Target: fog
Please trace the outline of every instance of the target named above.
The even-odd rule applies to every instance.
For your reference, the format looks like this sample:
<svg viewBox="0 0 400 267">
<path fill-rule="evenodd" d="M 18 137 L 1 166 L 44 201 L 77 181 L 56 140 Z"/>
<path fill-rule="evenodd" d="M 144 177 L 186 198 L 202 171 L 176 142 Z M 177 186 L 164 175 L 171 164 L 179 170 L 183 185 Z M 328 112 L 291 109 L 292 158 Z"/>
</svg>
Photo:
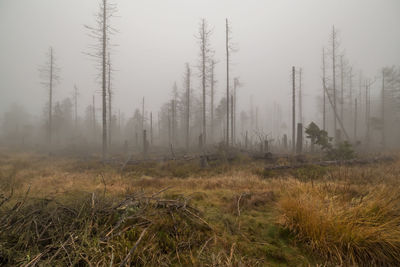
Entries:
<svg viewBox="0 0 400 267">
<path fill-rule="evenodd" d="M 214 58 L 218 63 L 215 68 L 216 86 L 215 107 L 225 95 L 226 86 L 225 19 L 229 19 L 232 41 L 237 51 L 231 53 L 231 88 L 233 84 L 233 78 L 238 77 L 242 85 L 237 90 L 237 111 L 238 121 L 241 110 L 251 114 L 250 99 L 258 111 L 259 126 L 266 133 L 273 131 L 274 104 L 282 110 L 282 121 L 288 126 L 277 134 L 290 133 L 291 117 L 291 67 L 302 68 L 302 99 L 304 126 L 314 120 L 321 128 L 322 64 L 322 50 L 324 46 L 329 54 L 330 39 L 333 25 L 337 30 L 339 46 L 338 56 L 343 54 L 354 75 L 354 88 L 359 88 L 360 72 L 363 85 L 367 79 L 377 82 L 371 84 L 372 107 L 370 112 L 379 116 L 379 105 L 374 105 L 374 99 L 379 96 L 381 88 L 380 75 L 384 67 L 400 65 L 400 15 L 400 2 L 396 0 L 319 1 L 315 0 L 289 1 L 224 0 L 214 1 L 175 0 L 163 1 L 148 0 L 144 1 L 116 0 L 117 11 L 109 24 L 118 31 L 110 37 L 112 65 L 115 70 L 112 75 L 112 82 L 114 115 L 120 112 L 127 121 L 133 116 L 136 109 L 141 110 L 143 96 L 145 100 L 145 114 L 157 114 L 163 104 L 171 99 L 173 84 L 177 82 L 178 90 L 182 91 L 185 63 L 189 63 L 192 70 L 191 80 L 193 93 L 200 98 L 201 88 L 198 35 L 201 18 L 206 19 L 212 30 L 209 46 L 215 51 Z M 90 46 L 96 43 L 83 25 L 96 26 L 95 15 L 99 10 L 99 1 L 57 0 L 0 0 L 0 114 L 4 114 L 16 103 L 23 107 L 31 116 L 30 121 L 35 127 L 47 118 L 43 115 L 48 101 L 48 88 L 42 85 L 38 69 L 46 62 L 49 46 L 53 48 L 59 72 L 60 79 L 53 91 L 53 103 L 73 96 L 74 84 L 79 89 L 78 116 L 82 121 L 94 94 L 98 122 L 101 122 L 101 77 L 95 61 L 86 54 L 91 51 Z M 360 119 L 360 136 L 365 127 Z M 353 123 L 349 121 L 345 125 L 351 128 Z M 334 116 L 327 112 L 328 121 Z M 331 64 L 327 53 L 327 65 Z M 353 135 L 353 130 L 348 129 L 349 134 Z M 332 70 L 326 69 L 330 76 Z"/>
</svg>

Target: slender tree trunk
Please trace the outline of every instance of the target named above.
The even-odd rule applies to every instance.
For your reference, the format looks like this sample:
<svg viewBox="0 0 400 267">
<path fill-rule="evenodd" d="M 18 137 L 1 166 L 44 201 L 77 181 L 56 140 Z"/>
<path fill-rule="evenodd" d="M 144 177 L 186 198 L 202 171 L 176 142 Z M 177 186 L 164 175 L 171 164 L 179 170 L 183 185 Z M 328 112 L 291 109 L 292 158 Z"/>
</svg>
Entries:
<svg viewBox="0 0 400 267">
<path fill-rule="evenodd" d="M 384 150 L 386 146 L 385 126 L 385 74 L 383 69 L 382 71 L 382 83 L 381 108 L 381 119 L 382 123 L 381 127 L 382 127 L 381 131 L 382 135 L 382 146 Z"/>
<path fill-rule="evenodd" d="M 112 101 L 111 82 L 111 66 L 110 55 L 108 52 L 108 97 L 109 95 L 108 102 L 109 102 L 108 107 L 109 107 L 108 114 L 108 146 L 110 149 L 111 145 L 112 127 L 111 123 L 112 119 Z"/>
<path fill-rule="evenodd" d="M 186 63 L 186 151 L 189 151 L 189 140 L 190 118 L 190 88 L 191 84 L 190 81 L 191 71 L 188 63 Z"/>
<path fill-rule="evenodd" d="M 233 103 L 234 103 L 233 95 L 232 94 L 230 99 L 231 101 L 231 144 L 233 148 L 234 144 L 234 132 L 233 128 L 234 120 L 233 121 L 234 116 L 233 111 L 234 113 L 234 107 Z"/>
<path fill-rule="evenodd" d="M 214 93 L 215 95 L 214 88 L 215 84 L 214 73 L 215 62 L 216 61 L 212 60 L 211 65 L 211 85 L 210 83 L 211 89 L 210 114 L 211 118 L 210 119 L 211 123 L 210 124 L 210 136 L 211 142 L 213 142 L 214 136 Z"/>
<path fill-rule="evenodd" d="M 229 77 L 229 30 L 228 19 L 226 19 L 226 70 L 227 78 L 226 83 L 227 81 L 226 96 L 226 120 L 226 145 L 229 146 L 229 84 L 230 80 Z"/>
<path fill-rule="evenodd" d="M 324 47 L 322 51 L 322 55 L 323 73 L 323 130 L 326 131 L 326 93 L 324 88 L 325 88 L 326 79 L 326 75 L 325 58 L 325 52 Z"/>
<path fill-rule="evenodd" d="M 237 111 L 237 89 L 239 85 L 239 83 L 238 78 L 235 78 L 234 83 L 234 91 L 233 98 L 234 100 L 232 105 L 233 113 L 232 119 L 233 121 L 233 137 L 232 137 L 234 141 L 232 142 L 235 143 L 236 139 L 236 133 Z"/>
<path fill-rule="evenodd" d="M 102 150 L 103 160 L 106 159 L 107 155 L 107 120 L 106 118 L 107 112 L 106 93 L 107 95 L 106 88 L 106 64 L 107 42 L 107 0 L 103 0 L 103 13 L 102 24 L 103 28 L 102 41 L 102 120 L 103 124 L 102 145 Z"/>
<path fill-rule="evenodd" d="M 333 25 L 332 36 L 332 71 L 333 91 L 333 107 L 334 111 L 333 126 L 333 130 L 335 138 L 336 141 L 337 137 L 336 134 L 337 132 L 337 127 L 336 123 L 337 121 L 336 116 L 337 110 L 336 99 L 337 101 L 336 90 L 336 44 L 336 34 L 334 26 Z"/>
<path fill-rule="evenodd" d="M 369 146 L 370 132 L 370 128 L 369 111 L 370 107 L 369 106 L 369 85 L 367 81 L 365 88 L 365 98 L 366 104 L 365 102 L 366 107 L 365 112 L 366 130 L 366 144 L 367 148 Z"/>
<path fill-rule="evenodd" d="M 175 148 L 176 142 L 176 111 L 176 103 L 175 99 L 172 99 L 172 126 L 172 144 Z"/>
<path fill-rule="evenodd" d="M 50 146 L 52 142 L 52 103 L 53 85 L 53 65 L 54 61 L 53 54 L 53 50 L 51 46 L 50 48 L 50 72 L 49 91 L 49 116 L 48 135 L 48 139 Z"/>
<path fill-rule="evenodd" d="M 340 104 L 340 118 L 342 121 L 343 123 L 344 119 L 344 84 L 344 70 L 343 59 L 343 55 L 341 55 L 340 58 L 340 71 L 341 83 Z"/>
<path fill-rule="evenodd" d="M 202 23 L 202 45 L 201 49 L 202 57 L 202 107 L 203 105 L 202 114 L 202 130 L 203 136 L 202 134 L 203 140 L 203 146 L 207 145 L 206 144 L 206 52 L 207 54 L 206 47 L 206 41 L 207 43 L 206 36 L 205 25 L 205 21 L 203 18 Z"/>
<path fill-rule="evenodd" d="M 303 119 L 302 104 L 302 68 L 300 68 L 299 71 L 299 101 L 298 99 L 299 103 L 299 119 L 300 123 L 303 123 Z"/>
<path fill-rule="evenodd" d="M 294 154 L 296 150 L 295 142 L 296 144 L 295 137 L 296 137 L 295 134 L 296 133 L 295 128 L 296 119 L 295 118 L 295 68 L 293 65 L 292 70 L 292 151 Z"/>
</svg>

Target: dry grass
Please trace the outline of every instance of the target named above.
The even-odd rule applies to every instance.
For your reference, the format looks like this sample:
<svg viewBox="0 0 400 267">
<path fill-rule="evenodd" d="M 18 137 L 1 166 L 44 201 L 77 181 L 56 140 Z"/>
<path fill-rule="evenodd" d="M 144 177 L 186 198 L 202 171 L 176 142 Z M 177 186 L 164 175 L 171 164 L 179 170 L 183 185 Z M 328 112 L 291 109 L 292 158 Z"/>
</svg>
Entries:
<svg viewBox="0 0 400 267">
<path fill-rule="evenodd" d="M 314 184 L 301 182 L 297 180 L 288 180 L 286 190 L 279 201 L 282 223 L 294 232 L 298 241 L 310 248 L 322 258 L 340 265 L 387 265 L 398 266 L 400 262 L 400 199 L 399 176 L 395 175 L 399 167 L 397 163 L 389 167 L 387 166 L 379 166 L 363 168 L 356 167 L 350 168 L 337 168 L 328 175 L 326 180 Z M 374 180 L 370 175 L 376 175 Z"/>
<path fill-rule="evenodd" d="M 185 231 L 193 231 L 193 236 L 182 233 L 183 243 L 190 239 L 194 245 L 189 249 L 176 252 L 160 253 L 163 249 L 157 245 L 152 247 L 157 256 L 155 260 L 173 265 L 218 266 L 311 265 L 321 263 L 348 265 L 400 265 L 400 243 L 400 162 L 364 166 L 317 168 L 307 168 L 292 172 L 269 174 L 263 173 L 263 164 L 246 160 L 232 164 L 222 163 L 203 170 L 193 163 L 183 164 L 169 163 L 145 164 L 129 168 L 123 172 L 113 166 L 104 166 L 93 160 L 86 161 L 66 158 L 56 158 L 26 153 L 0 155 L 0 195 L 8 196 L 13 188 L 13 199 L 6 207 L 10 207 L 23 199 L 29 187 L 29 199 L 46 199 L 65 200 L 75 198 L 83 192 L 104 195 L 108 199 L 118 200 L 135 192 L 142 191 L 149 195 L 168 187 L 162 196 L 169 199 L 186 199 L 193 207 L 202 211 L 201 217 L 212 227 L 212 232 L 206 234 L 204 239 L 200 238 L 201 234 L 194 225 L 183 222 Z M 115 242 L 113 250 L 103 250 L 104 260 L 110 262 L 112 253 L 120 259 L 127 253 L 126 249 L 139 239 L 140 230 Z M 163 237 L 155 234 L 154 244 L 162 244 Z M 176 225 L 166 221 L 157 225 L 169 225 L 175 230 Z M 144 264 L 137 255 L 132 258 L 138 264 Z M 149 260 L 150 254 L 142 254 L 141 258 Z M 177 242 L 175 238 L 167 242 Z M 178 244 L 168 244 L 174 247 Z M 310 248 L 313 253 L 307 253 Z"/>
</svg>

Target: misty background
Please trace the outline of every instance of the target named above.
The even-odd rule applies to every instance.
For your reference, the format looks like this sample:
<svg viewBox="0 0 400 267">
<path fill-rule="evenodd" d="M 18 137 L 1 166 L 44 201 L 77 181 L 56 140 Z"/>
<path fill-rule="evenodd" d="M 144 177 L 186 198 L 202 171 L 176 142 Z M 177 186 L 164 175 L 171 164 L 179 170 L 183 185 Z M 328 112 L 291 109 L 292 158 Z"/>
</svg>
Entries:
<svg viewBox="0 0 400 267">
<path fill-rule="evenodd" d="M 213 30 L 211 46 L 215 53 L 214 58 L 219 62 L 216 67 L 216 92 L 217 102 L 225 93 L 225 18 L 229 19 L 232 29 L 232 40 L 238 49 L 232 56 L 231 77 L 239 77 L 243 86 L 238 89 L 238 110 L 248 110 L 251 96 L 260 113 L 266 117 L 271 110 L 274 102 L 279 103 L 283 109 L 284 119 L 289 123 L 291 92 L 291 66 L 301 67 L 303 71 L 303 110 L 305 122 L 315 121 L 320 123 L 321 117 L 317 102 L 322 93 L 321 76 L 321 47 L 328 47 L 333 24 L 337 30 L 341 49 L 356 73 L 362 72 L 363 77 L 375 78 L 382 67 L 400 64 L 400 15 L 400 2 L 396 0 L 321 1 L 315 0 L 294 1 L 284 0 L 277 1 L 233 0 L 207 1 L 181 0 L 157 1 L 151 0 L 143 1 L 116 0 L 118 11 L 110 23 L 119 32 L 111 37 L 111 43 L 117 45 L 112 49 L 113 75 L 114 110 L 119 110 L 128 118 L 134 114 L 135 109 L 141 108 L 142 97 L 146 98 L 146 110 L 156 112 L 170 97 L 174 81 L 181 89 L 185 62 L 189 62 L 193 71 L 192 81 L 194 93 L 200 94 L 201 86 L 197 68 L 199 52 L 197 36 L 201 18 L 205 18 Z M 20 0 L 0 0 L 0 115 L 8 110 L 13 103 L 21 104 L 35 119 L 40 119 L 48 99 L 48 89 L 40 83 L 39 68 L 45 61 L 49 46 L 53 47 L 57 64 L 60 69 L 60 81 L 54 89 L 54 103 L 72 95 L 75 84 L 79 89 L 78 114 L 83 118 L 85 109 L 95 95 L 96 107 L 101 108 L 101 101 L 99 72 L 94 61 L 85 55 L 93 41 L 83 25 L 95 25 L 94 15 L 99 9 L 99 1 L 57 0 L 24 1 Z M 379 94 L 379 82 L 371 87 L 371 95 Z"/>
</svg>

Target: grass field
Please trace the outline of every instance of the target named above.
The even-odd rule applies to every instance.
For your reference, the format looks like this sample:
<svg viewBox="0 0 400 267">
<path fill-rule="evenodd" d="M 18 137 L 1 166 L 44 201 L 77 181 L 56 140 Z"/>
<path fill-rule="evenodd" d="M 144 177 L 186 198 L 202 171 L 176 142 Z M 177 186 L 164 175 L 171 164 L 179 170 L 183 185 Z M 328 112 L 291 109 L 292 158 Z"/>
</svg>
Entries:
<svg viewBox="0 0 400 267">
<path fill-rule="evenodd" d="M 243 156 L 231 162 L 217 162 L 206 168 L 201 168 L 197 162 L 179 162 L 145 163 L 126 167 L 122 172 L 118 166 L 102 164 L 94 160 L 81 160 L 26 153 L 2 153 L 0 157 L 0 264 L 19 265 L 71 265 L 84 266 L 88 265 L 187 266 L 237 266 L 394 265 L 400 265 L 400 161 L 359 166 L 338 166 L 326 167 L 310 166 L 298 169 L 272 172 L 264 171 L 265 162 L 253 161 Z"/>
</svg>

